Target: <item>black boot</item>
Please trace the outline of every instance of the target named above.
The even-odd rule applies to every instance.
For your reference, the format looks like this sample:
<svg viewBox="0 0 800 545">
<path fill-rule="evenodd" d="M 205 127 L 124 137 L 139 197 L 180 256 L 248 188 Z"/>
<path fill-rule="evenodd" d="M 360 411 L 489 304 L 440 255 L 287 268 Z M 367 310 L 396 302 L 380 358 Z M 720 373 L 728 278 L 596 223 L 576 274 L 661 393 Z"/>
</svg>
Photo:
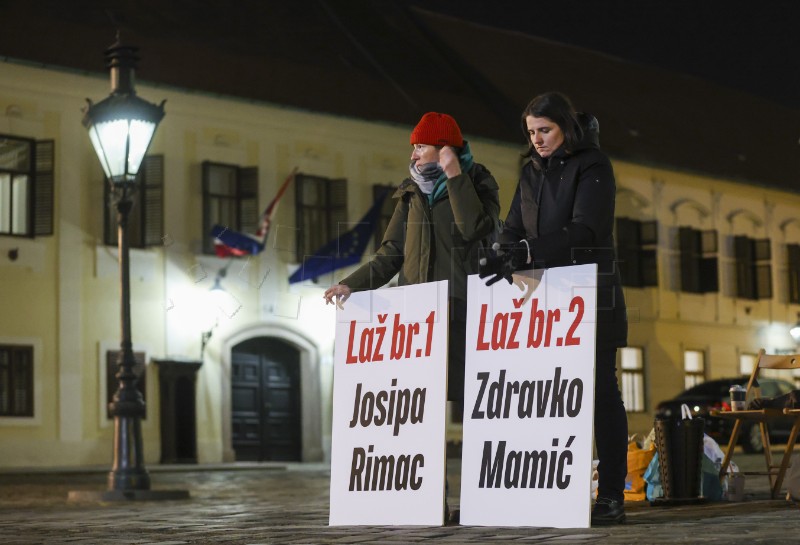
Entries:
<svg viewBox="0 0 800 545">
<path fill-rule="evenodd" d="M 591 515 L 591 522 L 592 526 L 597 526 L 619 524 L 624 523 L 626 519 L 623 502 L 614 500 L 608 498 L 598 497 Z"/>
</svg>

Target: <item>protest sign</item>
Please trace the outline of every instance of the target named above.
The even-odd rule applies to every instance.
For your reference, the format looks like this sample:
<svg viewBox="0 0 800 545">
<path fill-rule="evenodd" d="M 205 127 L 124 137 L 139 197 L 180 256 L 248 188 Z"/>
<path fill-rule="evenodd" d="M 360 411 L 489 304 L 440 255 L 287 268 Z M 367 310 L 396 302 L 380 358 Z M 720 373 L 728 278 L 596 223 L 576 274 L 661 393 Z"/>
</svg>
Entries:
<svg viewBox="0 0 800 545">
<path fill-rule="evenodd" d="M 501 281 L 488 288 L 477 275 L 469 277 L 461 490 L 461 523 L 479 525 L 559 527 L 590 527 L 590 516 L 596 315 L 596 264 L 533 271 L 515 275 L 513 285 Z"/>
<path fill-rule="evenodd" d="M 445 430 L 448 324 L 447 281 L 353 293 L 337 313 L 334 366 L 330 500 L 330 525 L 441 525 L 443 521 L 445 466 Z"/>
</svg>

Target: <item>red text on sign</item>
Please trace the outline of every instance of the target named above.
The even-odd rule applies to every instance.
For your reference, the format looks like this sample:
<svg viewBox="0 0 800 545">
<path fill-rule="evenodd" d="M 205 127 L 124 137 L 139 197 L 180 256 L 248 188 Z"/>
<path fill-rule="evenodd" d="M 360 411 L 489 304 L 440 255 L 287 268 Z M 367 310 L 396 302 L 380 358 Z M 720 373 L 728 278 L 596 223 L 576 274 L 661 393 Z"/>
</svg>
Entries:
<svg viewBox="0 0 800 545">
<path fill-rule="evenodd" d="M 575 346 L 580 344 L 580 337 L 575 334 L 584 316 L 584 299 L 576 295 L 570 302 L 569 313 L 573 314 L 572 321 L 564 337 L 559 333 L 562 329 L 561 318 L 561 309 L 546 310 L 539 307 L 539 300 L 534 297 L 528 307 L 524 309 L 524 299 L 512 299 L 515 311 L 507 312 L 497 312 L 491 321 L 488 320 L 488 304 L 481 305 L 476 351 L 519 349 L 521 341 L 526 348 L 535 348 L 555 346 Z M 523 334 L 527 320 L 527 338 L 523 339 L 518 338 Z"/>
</svg>

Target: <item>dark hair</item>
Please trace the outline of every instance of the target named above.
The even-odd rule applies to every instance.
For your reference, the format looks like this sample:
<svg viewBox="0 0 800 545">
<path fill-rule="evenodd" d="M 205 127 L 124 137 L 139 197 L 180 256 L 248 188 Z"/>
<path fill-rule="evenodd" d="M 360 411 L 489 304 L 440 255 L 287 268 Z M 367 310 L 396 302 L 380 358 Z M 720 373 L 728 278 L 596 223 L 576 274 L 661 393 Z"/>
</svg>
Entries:
<svg viewBox="0 0 800 545">
<path fill-rule="evenodd" d="M 574 151 L 583 136 L 583 132 L 578 121 L 576 112 L 569 98 L 558 92 L 547 92 L 532 99 L 525 108 L 521 116 L 521 127 L 529 148 L 527 155 L 533 155 L 535 151 L 529 135 L 526 120 L 528 116 L 548 118 L 557 124 L 564 134 L 565 139 L 563 145 L 568 153 Z"/>
</svg>

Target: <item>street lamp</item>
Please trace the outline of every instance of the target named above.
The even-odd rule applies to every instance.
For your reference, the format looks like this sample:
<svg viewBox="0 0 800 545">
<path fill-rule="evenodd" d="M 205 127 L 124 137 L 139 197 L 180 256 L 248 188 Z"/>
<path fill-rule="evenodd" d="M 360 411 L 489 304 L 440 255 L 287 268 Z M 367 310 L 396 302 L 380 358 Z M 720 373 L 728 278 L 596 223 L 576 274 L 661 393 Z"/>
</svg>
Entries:
<svg viewBox="0 0 800 545">
<path fill-rule="evenodd" d="M 126 499 L 176 499 L 188 497 L 188 491 L 166 491 L 150 492 L 150 477 L 144 466 L 141 421 L 145 413 L 145 404 L 136 386 L 137 378 L 133 370 L 136 363 L 133 354 L 131 336 L 128 219 L 133 203 L 132 197 L 136 188 L 136 175 L 158 125 L 164 115 L 163 102 L 157 106 L 137 97 L 134 88 L 134 75 L 138 48 L 121 44 L 118 35 L 117 40 L 105 53 L 111 80 L 111 95 L 95 105 L 88 98 L 83 121 L 110 185 L 110 197 L 117 211 L 121 314 L 121 349 L 117 360 L 118 370 L 116 376 L 118 387 L 109 406 L 114 422 L 114 461 L 108 479 L 108 489 L 102 496 L 103 500 Z"/>
<path fill-rule="evenodd" d="M 209 323 L 209 329 L 201 333 L 201 359 L 202 361 L 205 349 L 213 333 L 213 330 L 219 325 L 219 314 L 217 309 L 220 307 L 220 300 L 225 297 L 226 292 L 225 288 L 221 285 L 221 281 L 225 276 L 230 263 L 218 272 L 213 285 L 210 289 L 206 297 L 206 304 L 212 309 L 209 313 L 213 313 L 213 322 Z"/>
<path fill-rule="evenodd" d="M 239 301 L 228 292 L 222 285 L 222 280 L 227 276 L 227 270 L 233 262 L 232 257 L 227 264 L 217 272 L 213 285 L 207 293 L 204 301 L 207 313 L 213 317 L 209 322 L 209 328 L 201 334 L 201 359 L 202 361 L 205 349 L 212 335 L 215 328 L 219 326 L 219 322 L 221 314 L 231 319 L 238 312 L 241 307 Z"/>
<path fill-rule="evenodd" d="M 795 325 L 791 327 L 789 331 L 790 335 L 793 339 L 795 341 L 796 345 L 800 345 L 800 313 L 798 313 L 798 321 Z"/>
</svg>

